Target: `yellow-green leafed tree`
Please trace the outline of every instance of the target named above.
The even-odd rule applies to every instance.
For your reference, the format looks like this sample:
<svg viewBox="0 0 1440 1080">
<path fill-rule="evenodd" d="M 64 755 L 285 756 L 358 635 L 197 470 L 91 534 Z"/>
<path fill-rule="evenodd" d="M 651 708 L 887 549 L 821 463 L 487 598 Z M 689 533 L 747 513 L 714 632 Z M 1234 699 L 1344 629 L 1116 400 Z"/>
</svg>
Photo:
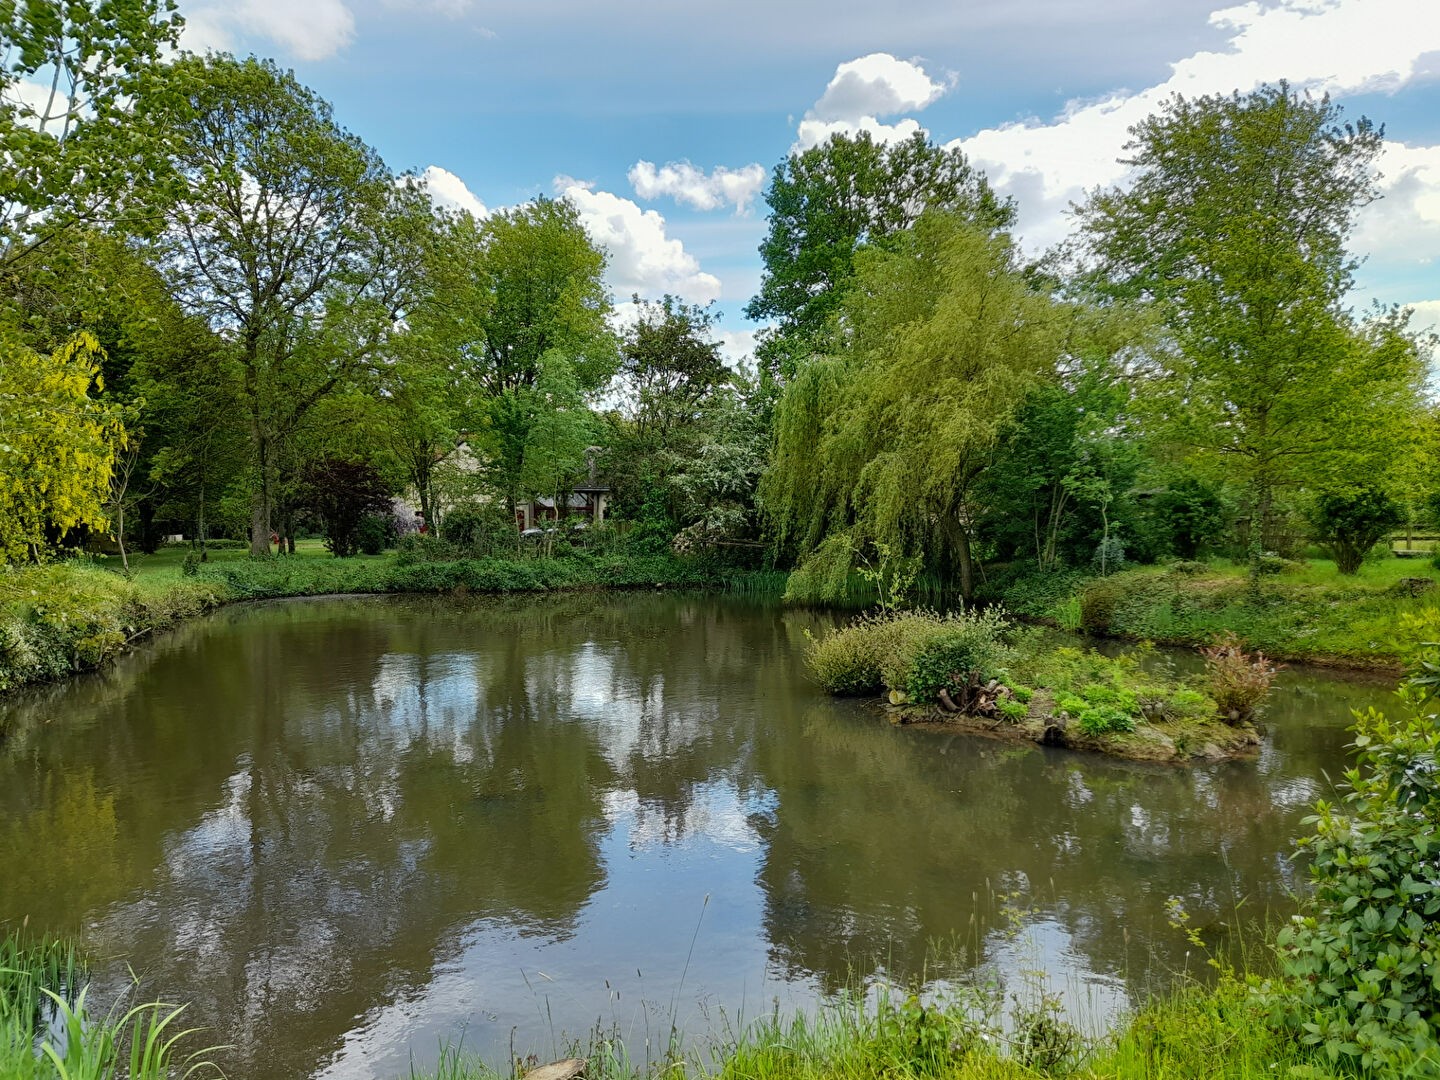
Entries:
<svg viewBox="0 0 1440 1080">
<path fill-rule="evenodd" d="M 126 437 L 118 406 L 95 399 L 91 392 L 102 389 L 100 373 L 101 348 L 93 336 L 82 331 L 48 356 L 0 335 L 0 561 L 43 560 L 50 542 L 67 530 L 84 524 L 100 530 L 108 527 L 103 507 L 109 492 L 116 453 L 125 446 Z"/>
</svg>

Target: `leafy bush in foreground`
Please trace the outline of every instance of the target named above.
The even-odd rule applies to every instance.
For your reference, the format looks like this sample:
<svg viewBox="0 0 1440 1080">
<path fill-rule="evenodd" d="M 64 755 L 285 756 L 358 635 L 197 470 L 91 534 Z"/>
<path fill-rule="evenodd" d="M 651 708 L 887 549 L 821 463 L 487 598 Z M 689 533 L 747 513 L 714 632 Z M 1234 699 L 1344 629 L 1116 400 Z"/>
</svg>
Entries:
<svg viewBox="0 0 1440 1080">
<path fill-rule="evenodd" d="M 1305 1044 L 1321 1050 L 1332 1061 L 1379 1075 L 1440 1076 L 1440 1041 L 1435 1023 L 1440 1016 L 1440 717 L 1434 709 L 1434 691 L 1440 677 L 1440 644 L 1426 645 L 1418 667 L 1397 693 L 1403 716 L 1394 722 L 1372 708 L 1356 717 L 1356 765 L 1345 773 L 1343 805 L 1320 802 L 1306 823 L 1316 830 L 1298 844 L 1309 857 L 1314 894 L 1276 940 L 1286 980 L 1272 1000 Z M 1422 629 L 1432 641 L 1440 630 L 1440 612 L 1430 611 Z"/>
</svg>

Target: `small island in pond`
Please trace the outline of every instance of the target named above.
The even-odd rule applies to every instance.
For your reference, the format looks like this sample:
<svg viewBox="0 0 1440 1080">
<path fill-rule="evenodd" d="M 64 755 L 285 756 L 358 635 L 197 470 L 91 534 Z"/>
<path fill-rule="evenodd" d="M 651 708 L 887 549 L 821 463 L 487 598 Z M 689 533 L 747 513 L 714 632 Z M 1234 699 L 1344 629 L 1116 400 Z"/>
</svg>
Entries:
<svg viewBox="0 0 1440 1080">
<path fill-rule="evenodd" d="M 1144 648 L 1111 657 L 1093 649 L 1054 645 L 1040 632 L 1015 633 L 1002 612 L 995 610 L 944 615 L 926 611 L 866 615 L 811 642 L 807 657 L 810 670 L 830 694 L 881 695 L 892 723 L 969 732 L 999 739 L 1099 752 L 1134 760 L 1199 764 L 1254 755 L 1261 739 L 1253 722 L 1277 670 L 1263 655 L 1247 655 L 1231 637 L 1204 650 L 1205 673 L 1184 679 Z"/>
</svg>

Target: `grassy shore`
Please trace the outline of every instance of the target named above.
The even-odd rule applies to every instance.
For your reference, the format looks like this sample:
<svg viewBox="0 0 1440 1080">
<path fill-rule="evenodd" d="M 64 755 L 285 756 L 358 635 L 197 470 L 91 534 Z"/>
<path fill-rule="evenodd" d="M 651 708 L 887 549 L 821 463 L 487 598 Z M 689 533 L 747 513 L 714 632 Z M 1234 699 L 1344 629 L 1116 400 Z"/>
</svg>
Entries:
<svg viewBox="0 0 1440 1080">
<path fill-rule="evenodd" d="M 879 993 L 877 1002 L 847 996 L 790 1017 L 770 1016 L 737 1033 L 645 1065 L 630 1061 L 618 1043 L 599 1039 L 571 1051 L 586 1061 L 585 1080 L 650 1080 L 664 1076 L 727 1080 L 1035 1080 L 1046 1077 L 1079 1080 L 1255 1080 L 1282 1077 L 1328 1080 L 1344 1076 L 1268 1021 L 1267 1012 L 1242 979 L 1227 974 L 1212 986 L 1189 983 L 1137 1011 L 1106 1037 L 1086 1037 L 1064 1020 L 1053 1001 L 1015 1005 L 1005 1023 L 954 996 L 937 1001 L 895 991 Z M 501 1069 L 458 1050 L 447 1050 L 435 1068 L 411 1071 L 409 1080 L 507 1080 L 524 1074 L 522 1065 Z"/>
<path fill-rule="evenodd" d="M 741 571 L 703 560 L 664 555 L 604 554 L 569 549 L 550 557 L 481 558 L 408 562 L 389 555 L 335 559 L 316 544 L 303 546 L 296 555 L 251 561 L 244 551 L 221 550 L 193 574 L 183 572 L 184 550 L 174 549 L 132 560 L 129 576 L 119 573 L 119 560 L 51 563 L 45 566 L 0 568 L 0 693 L 98 668 L 143 638 L 227 603 L 245 600 L 361 593 L 501 593 L 591 589 L 704 588 L 759 592 L 782 587 L 775 576 Z"/>
<path fill-rule="evenodd" d="M 997 989 L 949 989 L 924 994 L 890 987 L 839 995 L 794 1015 L 771 1014 L 739 1029 L 672 1034 L 669 1049 L 656 1060 L 638 1063 L 629 1057 L 620 1038 L 600 1032 L 570 1052 L 585 1059 L 584 1080 L 659 1080 L 685 1077 L 727 1080 L 1032 1080 L 1037 1077 L 1130 1080 L 1303 1077 L 1319 1080 L 1339 1075 L 1270 1020 L 1270 1009 L 1244 979 L 1225 973 L 1208 986 L 1190 980 L 1129 1016 L 1110 1034 L 1087 1037 L 1065 1019 L 1055 999 L 1033 991 L 1015 994 L 1008 1012 Z M 173 1076 L 223 1076 L 228 1047 L 209 1045 L 206 1032 L 188 1027 L 181 1008 L 147 1003 L 98 1012 L 86 999 L 86 963 L 72 943 L 12 931 L 0 938 L 0 1078 L 7 1080 L 60 1080 L 71 1076 L 113 1076 L 126 1064 L 132 1080 L 158 1080 Z M 412 1070 L 409 1080 L 511 1080 L 539 1062 L 532 1058 L 500 1067 L 464 1052 L 459 1043 L 446 1048 L 433 1068 Z"/>
<path fill-rule="evenodd" d="M 1136 568 L 1104 578 L 1057 575 L 1048 578 L 1022 577 L 999 586 L 999 597 L 1015 614 L 1098 635 L 1186 646 L 1207 645 L 1226 630 L 1237 634 L 1247 648 L 1262 651 L 1272 658 L 1360 668 L 1397 669 L 1413 644 L 1399 631 L 1404 619 L 1440 602 L 1435 584 L 1440 574 L 1428 561 L 1389 558 L 1365 565 L 1357 576 L 1340 575 L 1331 561 L 1319 559 L 1283 565 L 1278 572 L 1252 578 L 1245 567 L 1218 560 Z"/>
</svg>

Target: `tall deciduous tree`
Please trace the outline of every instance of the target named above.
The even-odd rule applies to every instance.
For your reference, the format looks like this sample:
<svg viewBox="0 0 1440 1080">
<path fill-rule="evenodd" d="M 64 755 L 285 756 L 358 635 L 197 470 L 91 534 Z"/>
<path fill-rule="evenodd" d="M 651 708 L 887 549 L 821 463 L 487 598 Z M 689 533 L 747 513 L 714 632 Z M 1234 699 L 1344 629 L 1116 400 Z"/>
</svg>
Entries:
<svg viewBox="0 0 1440 1080">
<path fill-rule="evenodd" d="M 393 176 L 373 150 L 337 125 L 328 104 L 269 62 L 216 57 L 181 61 L 175 75 L 185 94 L 172 120 L 176 128 L 176 163 L 186 187 L 170 212 L 166 265 L 179 296 L 229 342 L 241 374 L 241 396 L 250 432 L 253 474 L 251 551 L 268 553 L 273 510 L 292 463 L 287 445 L 316 404 L 346 386 L 380 352 L 413 302 L 431 212 L 420 189 Z"/>
<path fill-rule="evenodd" d="M 475 301 L 456 342 L 477 388 L 475 443 L 484 454 L 492 482 L 513 511 L 516 502 L 534 492 L 527 489 L 534 472 L 525 466 L 531 430 L 555 409 L 556 395 L 543 383 L 563 366 L 566 384 L 584 398 L 606 385 L 619 364 L 615 338 L 608 324 L 611 302 L 603 281 L 605 255 L 588 237 L 573 205 L 565 200 L 541 199 L 489 217 L 476 230 L 469 289 Z"/>
<path fill-rule="evenodd" d="M 732 379 L 713 336 L 715 316 L 707 307 L 687 304 L 668 294 L 657 302 L 634 299 L 638 317 L 625 334 L 621 346 L 620 388 L 625 398 L 637 441 L 645 448 L 664 449 L 678 432 L 697 421 L 707 398 Z"/>
<path fill-rule="evenodd" d="M 1372 166 L 1380 147 L 1380 132 L 1364 119 L 1345 125 L 1331 100 L 1296 93 L 1283 83 L 1246 94 L 1173 100 L 1133 129 L 1126 162 L 1137 171 L 1132 188 L 1094 194 L 1081 214 L 1106 292 L 1155 305 L 1162 316 L 1172 346 L 1150 393 L 1161 429 L 1198 459 L 1243 488 L 1257 538 L 1268 541 L 1275 528 L 1277 493 L 1362 468 L 1361 461 L 1390 451 L 1382 442 L 1385 420 L 1414 400 L 1415 356 L 1372 332 L 1355 329 L 1342 306 L 1356 265 L 1345 249 L 1356 211 L 1376 196 Z"/>
<path fill-rule="evenodd" d="M 163 92 L 162 56 L 176 45 L 181 24 L 173 0 L 0 0 L 0 159 L 6 163 L 0 179 L 0 273 L 4 273 L 70 225 L 94 227 L 135 201 L 148 202 L 165 186 L 157 181 L 166 173 L 165 130 L 147 105 Z M 147 107 L 135 107 L 143 96 Z"/>
<path fill-rule="evenodd" d="M 804 365 L 777 405 L 776 452 L 762 483 L 761 498 L 780 550 L 808 557 L 826 543 L 843 554 L 873 544 L 895 553 L 924 555 L 938 570 L 957 570 L 963 595 L 975 589 L 976 487 L 1007 421 L 1042 374 L 1054 371 L 1074 342 L 1080 323 L 1075 308 L 1031 287 L 1020 271 L 1012 244 L 952 215 L 925 214 L 890 250 L 876 248 L 862 253 L 842 312 L 847 335 L 837 355 Z"/>
<path fill-rule="evenodd" d="M 1004 229 L 1013 223 L 1015 211 L 1011 201 L 997 197 L 982 174 L 970 166 L 959 149 L 944 149 L 929 143 L 921 132 L 896 144 L 879 143 L 863 132 L 853 136 L 838 134 L 819 146 L 791 154 L 774 171 L 765 198 L 770 209 L 769 230 L 759 249 L 765 266 L 759 293 L 747 304 L 746 315 L 755 320 L 772 320 L 778 325 L 761 347 L 761 359 L 775 376 L 789 378 L 798 358 L 813 351 L 839 305 L 861 247 L 904 232 L 928 209 L 955 214 L 986 230 Z"/>
</svg>

